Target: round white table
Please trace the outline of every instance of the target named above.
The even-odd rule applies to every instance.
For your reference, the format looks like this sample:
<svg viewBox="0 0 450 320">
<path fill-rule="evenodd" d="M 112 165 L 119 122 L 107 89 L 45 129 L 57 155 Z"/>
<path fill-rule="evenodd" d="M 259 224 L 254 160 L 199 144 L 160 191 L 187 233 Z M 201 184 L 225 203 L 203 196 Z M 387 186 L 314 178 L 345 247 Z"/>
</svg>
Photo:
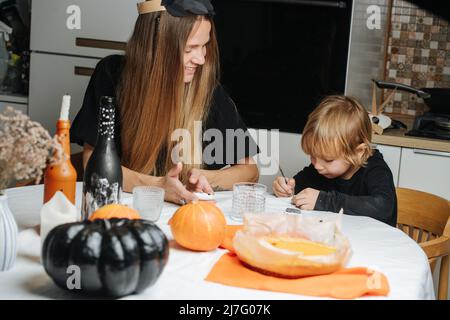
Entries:
<svg viewBox="0 0 450 320">
<path fill-rule="evenodd" d="M 388 297 L 364 297 L 360 299 L 435 299 L 432 277 L 426 255 L 414 241 L 401 231 L 371 218 L 343 215 L 342 232 L 349 238 L 353 253 L 347 267 L 369 267 L 385 274 L 389 281 L 390 291 Z M 17 259 L 12 269 L 0 273 L 0 299 L 75 299 L 79 296 L 56 287 L 44 270 L 40 262 L 40 238 L 31 227 L 39 224 L 43 195 L 43 185 L 9 189 L 6 191 L 11 209 L 21 230 L 19 236 L 19 250 Z M 202 253 L 188 251 L 176 245 L 171 245 L 168 263 L 157 283 L 139 294 L 125 297 L 125 299 L 216 299 L 226 300 L 247 299 L 257 300 L 276 299 L 319 299 L 313 297 L 232 287 L 203 281 L 215 263 L 226 251 L 221 249 Z M 284 211 L 288 207 L 293 207 L 286 198 L 278 198 L 268 194 L 266 200 L 266 212 Z M 179 206 L 166 202 L 158 225 L 171 240 L 172 238 L 167 222 Z M 223 210 L 229 223 L 228 216 L 231 210 L 232 192 L 221 192 L 216 194 L 217 205 Z M 81 200 L 81 183 L 77 187 L 77 207 L 80 208 Z M 124 193 L 123 202 L 128 204 L 132 202 L 132 195 Z"/>
</svg>

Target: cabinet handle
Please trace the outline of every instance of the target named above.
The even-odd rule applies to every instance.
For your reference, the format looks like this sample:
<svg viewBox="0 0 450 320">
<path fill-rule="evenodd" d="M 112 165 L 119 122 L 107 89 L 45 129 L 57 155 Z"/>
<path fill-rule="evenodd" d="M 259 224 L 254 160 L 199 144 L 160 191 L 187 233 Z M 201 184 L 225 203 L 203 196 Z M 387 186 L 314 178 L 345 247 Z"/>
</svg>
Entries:
<svg viewBox="0 0 450 320">
<path fill-rule="evenodd" d="M 319 7 L 320 6 L 326 7 L 330 7 L 342 9 L 345 9 L 347 6 L 346 2 L 342 1 L 321 1 L 301 0 L 254 0 L 252 1 L 265 2 L 270 2 L 268 3 L 275 2 L 280 2 L 290 4 L 306 5 Z"/>
<path fill-rule="evenodd" d="M 91 77 L 94 72 L 95 69 L 93 68 L 85 67 L 75 66 L 74 69 L 74 74 L 77 75 L 82 76 L 86 76 Z"/>
<path fill-rule="evenodd" d="M 450 158 L 450 153 L 444 152 L 435 151 L 429 150 L 417 149 L 413 149 L 413 152 L 416 154 L 428 155 L 439 156 L 446 157 Z"/>
<path fill-rule="evenodd" d="M 116 50 L 125 51 L 126 45 L 126 43 L 124 42 L 113 41 L 96 39 L 86 38 L 82 38 L 76 37 L 75 41 L 76 45 L 76 46 L 103 49 Z"/>
</svg>

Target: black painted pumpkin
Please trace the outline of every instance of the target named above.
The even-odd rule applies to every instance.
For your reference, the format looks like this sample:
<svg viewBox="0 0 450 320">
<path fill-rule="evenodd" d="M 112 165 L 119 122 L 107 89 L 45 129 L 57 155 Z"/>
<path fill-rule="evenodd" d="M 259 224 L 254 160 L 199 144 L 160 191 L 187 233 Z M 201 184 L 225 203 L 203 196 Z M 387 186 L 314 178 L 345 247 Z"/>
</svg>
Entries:
<svg viewBox="0 0 450 320">
<path fill-rule="evenodd" d="M 69 289 L 67 282 L 71 275 L 68 271 L 69 266 L 75 266 L 79 268 L 80 278 L 80 288 L 71 290 L 114 297 L 118 297 L 139 292 L 156 282 L 167 262 L 169 251 L 168 240 L 162 231 L 154 224 L 145 220 L 112 219 L 108 220 L 85 221 L 60 225 L 50 231 L 44 242 L 42 250 L 42 259 L 45 270 L 57 285 L 65 289 Z"/>
</svg>

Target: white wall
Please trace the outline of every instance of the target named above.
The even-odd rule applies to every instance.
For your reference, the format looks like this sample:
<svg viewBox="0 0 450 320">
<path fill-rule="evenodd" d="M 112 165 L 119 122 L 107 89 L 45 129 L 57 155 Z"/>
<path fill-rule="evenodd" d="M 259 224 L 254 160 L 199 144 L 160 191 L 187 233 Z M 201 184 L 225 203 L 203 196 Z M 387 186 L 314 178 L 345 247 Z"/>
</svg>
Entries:
<svg viewBox="0 0 450 320">
<path fill-rule="evenodd" d="M 292 177 L 299 171 L 310 164 L 310 159 L 302 150 L 300 145 L 301 135 L 292 133 L 269 131 L 265 129 L 250 129 L 250 133 L 257 143 L 262 152 L 256 158 L 260 171 L 260 177 L 259 182 L 266 185 L 268 187 L 268 191 L 272 191 L 272 182 L 276 176 L 282 176 L 278 169 L 278 164 L 280 165 L 284 173 L 288 177 Z"/>
</svg>

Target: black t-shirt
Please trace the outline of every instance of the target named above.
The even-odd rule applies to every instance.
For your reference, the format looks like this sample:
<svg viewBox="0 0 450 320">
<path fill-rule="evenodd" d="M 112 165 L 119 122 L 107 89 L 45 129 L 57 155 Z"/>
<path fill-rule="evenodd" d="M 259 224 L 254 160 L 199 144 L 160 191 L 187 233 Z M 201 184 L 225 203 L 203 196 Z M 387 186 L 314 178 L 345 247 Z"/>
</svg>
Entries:
<svg viewBox="0 0 450 320">
<path fill-rule="evenodd" d="M 374 153 L 368 160 L 367 166 L 360 168 L 348 181 L 340 178 L 329 179 L 319 174 L 312 164 L 301 171 L 294 177 L 296 183 L 295 190 L 295 194 L 306 188 L 312 188 L 320 191 L 314 210 L 338 212 L 342 207 L 345 214 L 354 215 L 368 216 L 386 223 L 395 227 L 397 220 L 397 201 L 395 188 L 391 171 L 384 160 L 382 155 L 378 150 L 374 150 Z"/>
<path fill-rule="evenodd" d="M 215 89 L 211 106 L 206 120 L 203 124 L 203 132 L 204 136 L 203 143 L 203 163 L 206 169 L 219 169 L 229 164 L 236 164 L 238 160 L 256 155 L 260 151 L 250 135 L 236 108 L 234 103 L 222 86 L 218 85 Z M 87 88 L 82 107 L 73 122 L 71 130 L 71 141 L 80 145 L 87 143 L 95 147 L 97 137 L 99 100 L 102 95 L 117 97 L 116 92 L 122 72 L 125 57 L 120 55 L 111 55 L 101 60 L 97 65 Z M 120 152 L 121 149 L 120 128 L 120 114 L 116 109 L 116 142 Z"/>
</svg>

